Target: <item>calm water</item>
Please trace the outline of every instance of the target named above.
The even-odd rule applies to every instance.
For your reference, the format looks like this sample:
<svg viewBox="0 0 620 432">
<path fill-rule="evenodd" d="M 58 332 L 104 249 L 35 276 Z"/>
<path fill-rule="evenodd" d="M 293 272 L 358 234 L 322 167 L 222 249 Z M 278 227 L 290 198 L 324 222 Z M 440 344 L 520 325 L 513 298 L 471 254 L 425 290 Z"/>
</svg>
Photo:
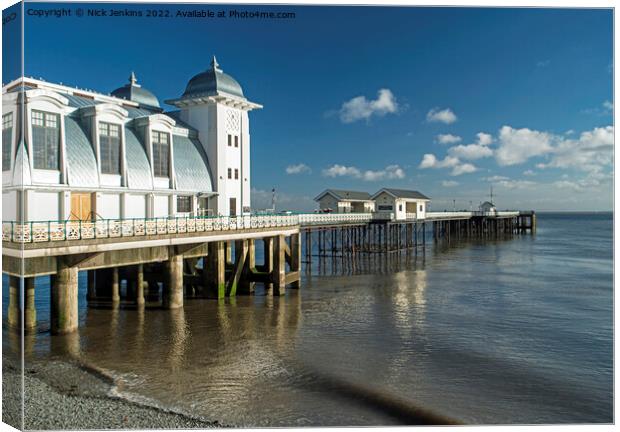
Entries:
<svg viewBox="0 0 620 432">
<path fill-rule="evenodd" d="M 48 336 L 49 301 L 44 279 L 37 283 L 40 330 L 30 348 L 33 358 L 78 356 L 122 377 L 124 395 L 232 424 L 266 426 L 393 424 L 397 421 L 385 413 L 322 386 L 316 377 L 325 374 L 378 389 L 468 423 L 519 423 L 612 422 L 613 398 L 613 223 L 611 214 L 594 215 L 540 214 L 537 236 L 516 236 L 512 240 L 464 243 L 426 248 L 426 254 L 363 257 L 351 262 L 328 259 L 319 266 L 316 257 L 300 291 L 289 290 L 285 298 L 265 296 L 259 288 L 257 295 L 220 303 L 210 300 L 188 300 L 183 311 L 86 309 L 84 278 L 81 284 L 81 327 L 78 335 L 64 337 Z M 6 309 L 6 282 L 3 298 Z"/>
</svg>

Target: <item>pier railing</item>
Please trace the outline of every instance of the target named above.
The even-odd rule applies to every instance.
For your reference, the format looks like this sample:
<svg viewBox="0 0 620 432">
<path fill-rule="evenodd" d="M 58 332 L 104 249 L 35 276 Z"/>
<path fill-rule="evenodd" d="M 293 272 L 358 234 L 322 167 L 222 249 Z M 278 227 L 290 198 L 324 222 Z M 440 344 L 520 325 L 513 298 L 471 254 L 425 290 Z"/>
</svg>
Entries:
<svg viewBox="0 0 620 432">
<path fill-rule="evenodd" d="M 207 232 L 216 231 L 231 231 L 247 229 L 286 227 L 299 225 L 298 215 L 245 215 L 236 217 L 231 216 L 127 219 L 102 219 L 91 221 L 68 220 L 64 221 L 35 221 L 22 223 L 14 222 L 2 222 L 2 240 L 6 242 L 27 243 L 107 238 L 137 237 L 141 236 Z"/>
<path fill-rule="evenodd" d="M 300 226 L 315 226 L 361 224 L 373 221 L 392 221 L 395 215 L 388 213 L 374 212 L 376 213 L 315 213 L 221 216 L 177 217 L 126 219 L 101 219 L 90 221 L 69 220 L 63 221 L 34 221 L 21 223 L 12 221 L 2 223 L 2 238 L 3 242 L 30 243 L 107 238 L 138 237 L 142 236 L 207 232 L 214 231 L 231 231 L 249 229 Z M 426 212 L 425 220 L 465 219 L 475 216 L 498 217 L 519 217 L 520 211 L 505 211 L 503 212 Z M 407 213 L 407 220 L 417 220 L 415 213 Z"/>
<path fill-rule="evenodd" d="M 373 213 L 318 213 L 314 214 L 302 213 L 297 215 L 299 218 L 299 224 L 303 226 L 336 224 L 346 224 L 367 223 L 373 220 Z"/>
</svg>

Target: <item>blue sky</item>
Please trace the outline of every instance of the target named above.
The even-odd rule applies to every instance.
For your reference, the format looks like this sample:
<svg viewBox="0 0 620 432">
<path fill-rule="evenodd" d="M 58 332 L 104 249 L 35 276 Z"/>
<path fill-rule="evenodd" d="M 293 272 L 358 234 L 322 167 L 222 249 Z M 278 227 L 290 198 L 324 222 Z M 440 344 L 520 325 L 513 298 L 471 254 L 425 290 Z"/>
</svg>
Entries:
<svg viewBox="0 0 620 432">
<path fill-rule="evenodd" d="M 414 188 L 432 197 L 432 208 L 468 208 L 486 199 L 492 183 L 498 207 L 544 210 L 610 210 L 612 206 L 613 96 L 612 10 L 359 7 L 286 7 L 182 6 L 157 6 L 171 10 L 251 10 L 296 12 L 295 20 L 236 19 L 25 17 L 25 74 L 107 93 L 125 83 L 131 70 L 135 71 L 141 84 L 155 93 L 162 101 L 180 95 L 190 77 L 209 67 L 211 56 L 215 53 L 223 70 L 239 80 L 248 99 L 265 105 L 263 110 L 251 112 L 253 201 L 257 208 L 267 204 L 272 186 L 277 189 L 281 208 L 312 209 L 312 198 L 327 187 L 374 191 L 384 187 Z M 29 3 L 25 8 L 50 9 L 47 4 Z M 129 10 L 147 10 L 142 5 L 126 5 Z M 3 81 L 16 72 L 5 67 Z"/>
</svg>

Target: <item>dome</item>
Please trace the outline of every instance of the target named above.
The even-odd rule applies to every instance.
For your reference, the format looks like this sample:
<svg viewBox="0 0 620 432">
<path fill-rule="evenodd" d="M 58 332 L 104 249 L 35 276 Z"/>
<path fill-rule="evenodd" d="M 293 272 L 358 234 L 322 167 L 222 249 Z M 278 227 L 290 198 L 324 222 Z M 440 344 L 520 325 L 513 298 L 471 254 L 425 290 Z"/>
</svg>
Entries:
<svg viewBox="0 0 620 432">
<path fill-rule="evenodd" d="M 181 98 L 200 96 L 216 95 L 220 92 L 239 97 L 244 98 L 243 92 L 239 83 L 229 75 L 223 72 L 214 56 L 211 65 L 211 69 L 203 72 L 191 78 L 187 85 L 186 89 Z"/>
<path fill-rule="evenodd" d="M 116 97 L 132 101 L 138 103 L 141 107 L 153 109 L 160 109 L 160 105 L 158 100 L 155 95 L 148 90 L 141 87 L 137 82 L 136 75 L 132 72 L 129 78 L 129 83 L 124 86 L 114 90 L 111 94 Z"/>
</svg>

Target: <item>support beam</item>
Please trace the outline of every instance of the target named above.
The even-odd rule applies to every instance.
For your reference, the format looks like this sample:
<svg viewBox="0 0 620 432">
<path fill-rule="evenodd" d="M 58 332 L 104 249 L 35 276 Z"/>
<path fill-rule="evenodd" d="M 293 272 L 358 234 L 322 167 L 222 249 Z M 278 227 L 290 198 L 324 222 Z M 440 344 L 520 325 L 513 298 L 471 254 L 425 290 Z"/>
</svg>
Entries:
<svg viewBox="0 0 620 432">
<path fill-rule="evenodd" d="M 52 276 L 51 293 L 51 327 L 51 334 L 60 334 L 69 333 L 77 330 L 78 324 L 78 271 L 77 267 L 69 267 L 62 258 L 58 258 L 57 271 L 56 275 Z"/>
<path fill-rule="evenodd" d="M 271 236 L 263 239 L 264 245 L 264 263 L 263 272 L 267 273 L 271 275 L 273 273 L 274 261 L 274 240 Z M 268 291 L 272 289 L 273 285 L 270 279 L 270 283 L 265 283 L 265 290 Z"/>
<path fill-rule="evenodd" d="M 111 269 L 111 300 L 116 307 L 120 301 L 120 291 L 119 270 L 118 266 Z"/>
<path fill-rule="evenodd" d="M 8 317 L 8 326 L 14 329 L 21 329 L 21 323 L 20 292 L 20 278 L 15 276 L 8 276 L 9 284 L 9 294 Z"/>
<path fill-rule="evenodd" d="M 24 291 L 25 295 L 24 302 L 24 328 L 25 332 L 31 332 L 36 330 L 37 323 L 36 318 L 35 295 L 35 280 L 34 276 L 29 278 L 25 278 L 25 282 Z"/>
<path fill-rule="evenodd" d="M 171 250 L 169 259 L 166 264 L 166 280 L 163 287 L 162 306 L 166 309 L 175 309 L 183 307 L 183 255 L 173 255 Z"/>
<path fill-rule="evenodd" d="M 274 267 L 272 271 L 273 295 L 285 295 L 286 277 L 286 261 L 285 256 L 286 244 L 284 235 L 279 235 L 274 237 L 273 236 L 274 244 L 274 248 L 273 261 Z"/>
<path fill-rule="evenodd" d="M 226 293 L 225 276 L 225 247 L 224 242 L 220 241 L 208 243 L 208 254 L 206 258 L 206 267 L 203 271 L 203 278 L 207 293 L 208 296 L 220 299 L 224 298 Z"/>
<path fill-rule="evenodd" d="M 255 240 L 251 239 L 246 242 L 248 242 L 247 256 L 246 258 L 240 283 L 238 287 L 239 289 L 239 293 L 248 294 L 254 293 L 255 289 L 255 283 L 251 281 L 252 274 L 256 272 L 256 261 Z"/>
<path fill-rule="evenodd" d="M 291 257 L 290 266 L 291 272 L 297 272 L 297 279 L 291 282 L 293 288 L 300 288 L 300 276 L 299 278 L 301 267 L 301 256 L 302 252 L 301 245 L 301 233 L 291 234 L 291 242 L 290 249 Z"/>
<path fill-rule="evenodd" d="M 136 265 L 135 281 L 136 279 L 135 296 L 135 302 L 138 307 L 144 307 L 145 303 L 144 286 L 144 273 L 143 264 Z"/>
<path fill-rule="evenodd" d="M 240 282 L 245 265 L 248 252 L 248 241 L 246 240 L 235 241 L 235 260 L 231 277 L 227 285 L 227 291 L 229 296 L 232 297 L 236 296 L 237 288 Z"/>
</svg>

